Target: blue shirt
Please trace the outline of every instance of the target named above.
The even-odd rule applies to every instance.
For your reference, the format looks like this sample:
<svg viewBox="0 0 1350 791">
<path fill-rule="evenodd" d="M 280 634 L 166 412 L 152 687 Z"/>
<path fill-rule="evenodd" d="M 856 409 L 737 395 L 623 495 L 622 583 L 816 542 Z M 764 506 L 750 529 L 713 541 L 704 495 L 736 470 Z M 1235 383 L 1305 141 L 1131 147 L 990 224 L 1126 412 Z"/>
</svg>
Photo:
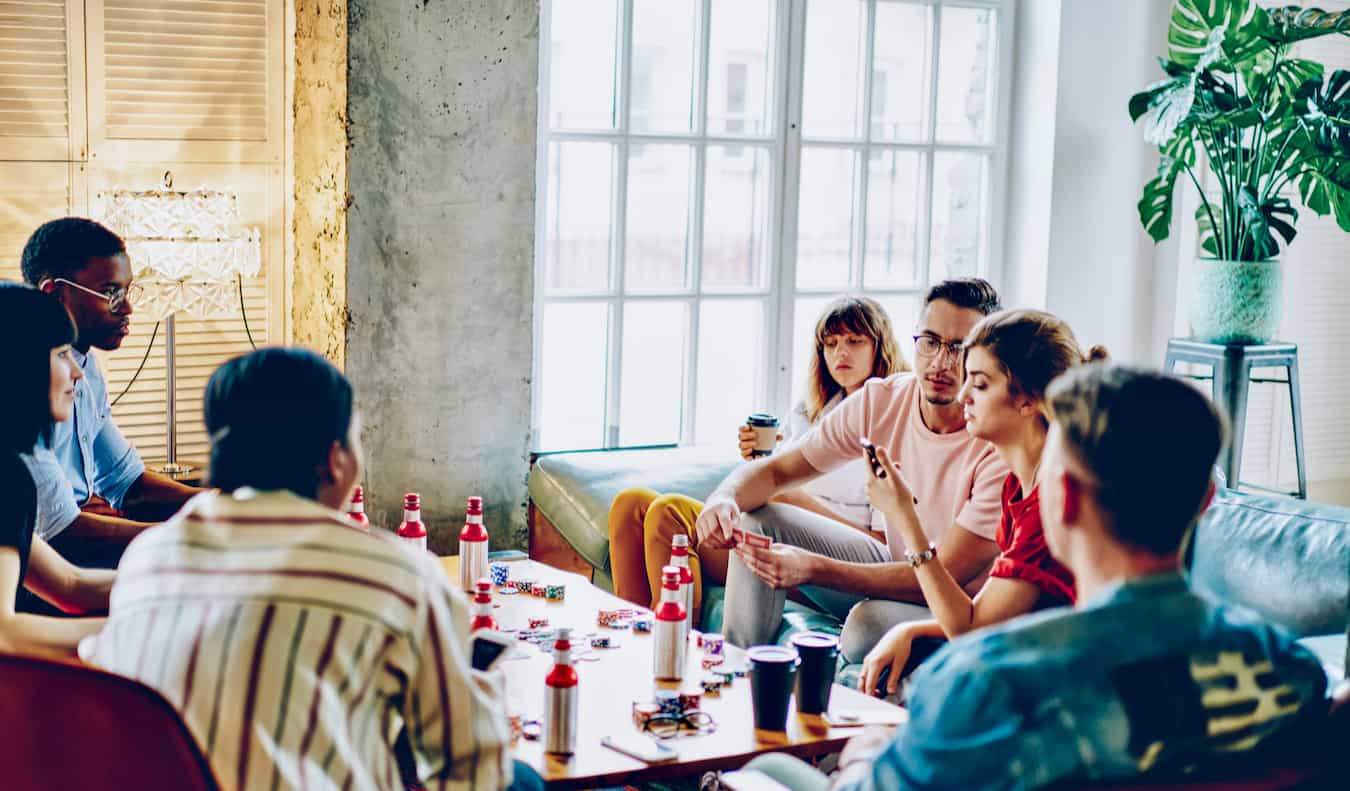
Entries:
<svg viewBox="0 0 1350 791">
<path fill-rule="evenodd" d="M 36 484 L 38 505 L 35 532 L 48 541 L 65 529 L 79 516 L 80 506 L 96 494 L 120 510 L 127 491 L 143 474 L 145 467 L 139 455 L 113 422 L 106 381 L 93 355 L 71 350 L 85 377 L 75 384 L 75 398 L 72 419 L 56 423 L 50 442 L 39 442 L 33 453 L 23 455 Z"/>
<path fill-rule="evenodd" d="M 842 786 L 846 789 L 1029 789 L 1071 778 L 1087 780 L 1132 776 L 1151 769 L 1178 770 L 1248 750 L 1304 713 L 1324 710 L 1327 680 L 1319 662 L 1292 638 L 1241 610 L 1226 609 L 1192 592 L 1179 574 L 1165 574 L 1132 580 L 1108 589 L 1076 609 L 1060 608 L 1023 618 L 952 642 L 914 674 L 910 696 L 910 721 L 874 760 L 866 775 Z"/>
</svg>

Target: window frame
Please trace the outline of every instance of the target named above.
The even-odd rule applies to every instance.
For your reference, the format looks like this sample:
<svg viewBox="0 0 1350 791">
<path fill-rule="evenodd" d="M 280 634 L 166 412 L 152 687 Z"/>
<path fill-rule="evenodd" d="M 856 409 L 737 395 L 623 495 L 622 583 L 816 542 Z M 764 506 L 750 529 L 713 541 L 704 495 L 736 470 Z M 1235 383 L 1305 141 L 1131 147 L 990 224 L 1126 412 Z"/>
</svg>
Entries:
<svg viewBox="0 0 1350 791">
<path fill-rule="evenodd" d="M 621 448 L 620 433 L 624 306 L 648 301 L 681 302 L 688 307 L 678 445 L 694 445 L 697 415 L 700 301 L 756 299 L 762 301 L 762 360 L 754 390 L 757 400 L 746 409 L 768 408 L 783 416 L 790 410 L 793 390 L 795 302 L 800 297 L 858 293 L 881 298 L 921 296 L 929 285 L 935 156 L 942 152 L 974 152 L 988 157 L 979 275 L 998 281 L 1002 276 L 1006 181 L 1016 0 L 866 0 L 865 43 L 859 67 L 860 133 L 856 139 L 804 138 L 801 132 L 808 0 L 775 0 L 774 9 L 769 128 L 767 136 L 707 134 L 711 0 L 695 0 L 697 46 L 692 97 L 694 118 L 689 133 L 634 132 L 630 128 L 634 0 L 617 0 L 614 124 L 609 130 L 553 130 L 550 121 L 552 0 L 540 4 L 539 108 L 536 153 L 535 280 L 534 291 L 531 450 L 539 453 L 542 434 L 544 323 L 546 305 L 564 303 L 604 303 L 608 310 L 607 358 L 602 443 L 591 447 L 549 449 L 543 452 Z M 605 290 L 546 296 L 549 150 L 553 142 L 600 141 L 614 146 L 610 212 L 609 281 Z M 688 268 L 685 288 L 625 294 L 626 219 L 629 151 L 634 143 L 675 144 L 691 146 L 692 190 L 687 231 Z M 767 149 L 770 156 L 768 236 L 760 284 L 750 289 L 704 293 L 702 284 L 706 165 L 709 144 Z M 873 59 L 877 2 L 898 2 L 932 8 L 926 140 L 922 142 L 877 142 L 872 140 Z M 845 288 L 799 288 L 796 283 L 798 212 L 802 151 L 809 147 L 836 147 L 857 152 L 858 177 L 854 186 L 849 281 Z M 995 117 L 987 143 L 938 143 L 935 133 L 943 8 L 992 9 L 997 18 L 990 107 Z M 864 288 L 869 157 L 876 151 L 915 151 L 924 159 L 921 214 L 916 218 L 918 278 L 912 287 Z M 894 331 L 903 346 L 908 338 L 908 327 L 900 317 Z"/>
</svg>

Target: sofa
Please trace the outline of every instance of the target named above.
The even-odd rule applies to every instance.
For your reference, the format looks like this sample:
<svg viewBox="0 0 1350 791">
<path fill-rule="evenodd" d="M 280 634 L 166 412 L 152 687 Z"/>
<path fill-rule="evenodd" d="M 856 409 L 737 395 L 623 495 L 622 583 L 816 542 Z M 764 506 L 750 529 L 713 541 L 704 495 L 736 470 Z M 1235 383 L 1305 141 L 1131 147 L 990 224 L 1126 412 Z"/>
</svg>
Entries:
<svg viewBox="0 0 1350 791">
<path fill-rule="evenodd" d="M 1333 681 L 1345 677 L 1350 660 L 1347 638 L 1350 627 L 1350 509 L 1276 496 L 1257 496 L 1222 488 L 1199 524 L 1187 552 L 1187 565 L 1193 586 L 1221 600 L 1246 605 L 1299 637 L 1322 661 Z M 536 559 L 589 575 L 596 585 L 613 590 L 608 552 L 607 513 L 615 494 L 634 485 L 703 499 L 740 462 L 726 450 L 694 447 L 571 453 L 540 456 L 533 464 L 529 479 L 530 554 Z M 798 631 L 815 630 L 838 634 L 843 624 L 830 616 L 789 600 L 778 637 L 781 643 Z M 722 618 L 724 588 L 706 586 L 701 616 L 704 631 L 718 631 Z M 841 683 L 853 683 L 859 667 L 843 665 L 838 676 Z"/>
</svg>

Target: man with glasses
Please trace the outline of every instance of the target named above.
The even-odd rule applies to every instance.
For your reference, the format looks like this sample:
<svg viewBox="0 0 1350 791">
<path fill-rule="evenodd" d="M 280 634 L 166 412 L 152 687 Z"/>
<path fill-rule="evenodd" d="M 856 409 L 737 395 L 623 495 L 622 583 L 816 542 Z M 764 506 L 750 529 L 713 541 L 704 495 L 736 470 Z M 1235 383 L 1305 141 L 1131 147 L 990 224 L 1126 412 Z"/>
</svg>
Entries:
<svg viewBox="0 0 1350 791">
<path fill-rule="evenodd" d="M 122 238 L 98 223 L 87 219 L 70 217 L 46 222 L 31 235 L 22 253 L 22 270 L 26 282 L 57 296 L 70 312 L 79 334 L 73 350 L 85 376 L 77 385 L 73 419 L 58 423 L 49 444 L 40 444 L 27 461 L 38 488 L 37 533 L 72 561 L 85 566 L 115 567 L 124 546 L 150 523 L 129 516 L 158 521 L 199 491 L 147 470 L 136 452 L 112 420 L 106 381 L 90 349 L 117 350 L 126 337 L 139 287 L 134 284 L 131 267 Z"/>
<path fill-rule="evenodd" d="M 990 444 L 968 435 L 958 394 L 963 380 L 962 340 L 981 318 L 1000 309 L 997 291 L 985 280 L 970 278 L 944 281 L 929 289 L 916 328 L 915 371 L 868 381 L 789 450 L 737 468 L 708 499 L 697 523 L 700 547 L 730 547 L 735 529 L 766 535 L 775 542 L 766 549 L 739 542 L 728 570 L 724 631 L 731 642 L 743 646 L 771 642 L 779 627 L 787 589 L 794 588 L 814 605 L 842 620 L 857 602 L 870 597 L 922 603 L 922 595 L 903 541 L 887 525 L 887 544 L 846 525 L 770 499 L 865 455 L 862 437 L 888 450 L 905 474 L 924 525 L 943 526 L 929 537 L 953 576 L 972 592 L 977 591 L 998 549 L 993 539 L 999 522 L 1001 485 L 1009 472 Z M 927 609 L 915 603 L 905 612 L 888 609 L 886 622 L 847 624 L 841 646 L 848 660 L 858 662 L 895 621 L 929 617 Z"/>
</svg>

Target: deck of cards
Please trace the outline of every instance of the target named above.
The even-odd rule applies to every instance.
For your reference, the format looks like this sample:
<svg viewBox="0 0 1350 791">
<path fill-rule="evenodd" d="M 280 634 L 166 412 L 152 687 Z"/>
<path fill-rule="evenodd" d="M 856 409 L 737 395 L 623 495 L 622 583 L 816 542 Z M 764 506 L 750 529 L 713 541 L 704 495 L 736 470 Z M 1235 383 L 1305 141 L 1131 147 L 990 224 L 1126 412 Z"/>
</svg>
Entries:
<svg viewBox="0 0 1350 791">
<path fill-rule="evenodd" d="M 744 543 L 754 547 L 767 548 L 771 546 L 771 539 L 764 535 L 749 533 L 738 527 L 735 527 L 732 532 L 733 543 L 736 544 Z"/>
</svg>

